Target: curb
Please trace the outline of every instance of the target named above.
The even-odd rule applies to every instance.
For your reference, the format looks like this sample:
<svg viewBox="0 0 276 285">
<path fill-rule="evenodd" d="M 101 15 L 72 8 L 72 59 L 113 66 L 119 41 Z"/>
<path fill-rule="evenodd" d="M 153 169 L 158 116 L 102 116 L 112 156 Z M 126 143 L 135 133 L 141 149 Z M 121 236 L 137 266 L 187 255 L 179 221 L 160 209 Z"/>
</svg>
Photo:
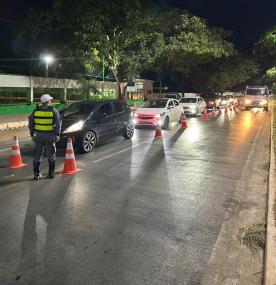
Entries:
<svg viewBox="0 0 276 285">
<path fill-rule="evenodd" d="M 276 210 L 275 205 L 276 177 L 275 173 L 276 173 L 275 161 L 273 133 L 273 125 L 274 115 L 274 106 L 272 106 L 271 125 L 271 149 L 269 177 L 268 190 L 268 199 L 267 206 L 268 204 L 267 217 L 267 225 L 266 238 L 265 259 L 265 263 L 264 267 L 265 271 L 264 278 L 264 285 L 276 285 Z M 276 104 L 275 99 L 273 104 Z"/>
<path fill-rule="evenodd" d="M 15 129 L 23 127 L 28 126 L 28 121 L 19 121 L 15 122 L 9 122 L 0 124 L 0 131 L 3 131 L 11 129 Z"/>
</svg>

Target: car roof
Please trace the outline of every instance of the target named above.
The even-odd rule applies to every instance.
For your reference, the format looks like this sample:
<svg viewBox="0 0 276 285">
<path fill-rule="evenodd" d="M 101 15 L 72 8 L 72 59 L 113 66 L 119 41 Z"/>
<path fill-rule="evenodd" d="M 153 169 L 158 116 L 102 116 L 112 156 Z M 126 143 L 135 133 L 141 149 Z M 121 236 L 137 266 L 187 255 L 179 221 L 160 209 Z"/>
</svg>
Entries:
<svg viewBox="0 0 276 285">
<path fill-rule="evenodd" d="M 92 105 L 100 105 L 104 103 L 120 102 L 123 102 L 117 99 L 110 99 L 108 100 L 85 100 L 74 102 L 75 103 L 91 104 Z"/>
</svg>

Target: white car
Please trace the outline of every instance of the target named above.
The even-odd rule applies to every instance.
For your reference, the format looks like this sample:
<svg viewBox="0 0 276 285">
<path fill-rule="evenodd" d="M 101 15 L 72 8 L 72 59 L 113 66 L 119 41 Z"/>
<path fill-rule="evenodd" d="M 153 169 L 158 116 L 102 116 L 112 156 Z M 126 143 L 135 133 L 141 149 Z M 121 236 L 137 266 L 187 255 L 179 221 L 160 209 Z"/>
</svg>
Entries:
<svg viewBox="0 0 276 285">
<path fill-rule="evenodd" d="M 190 114 L 198 116 L 199 114 L 203 113 L 206 109 L 206 104 L 202 97 L 197 96 L 199 97 L 183 97 L 179 102 L 183 110 L 184 114 Z"/>
<path fill-rule="evenodd" d="M 170 123 L 175 122 L 180 122 L 183 115 L 183 110 L 180 105 L 178 101 L 174 99 L 162 98 L 164 99 L 152 99 L 148 101 L 135 111 L 134 116 L 133 122 L 135 126 L 139 126 L 143 125 L 154 126 L 160 125 L 163 129 L 167 129 Z"/>
</svg>

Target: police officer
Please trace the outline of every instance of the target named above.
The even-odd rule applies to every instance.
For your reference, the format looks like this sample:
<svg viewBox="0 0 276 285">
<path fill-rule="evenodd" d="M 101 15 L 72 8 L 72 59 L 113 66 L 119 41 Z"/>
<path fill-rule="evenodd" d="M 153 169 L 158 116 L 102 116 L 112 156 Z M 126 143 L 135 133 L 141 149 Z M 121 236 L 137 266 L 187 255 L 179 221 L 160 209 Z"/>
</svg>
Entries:
<svg viewBox="0 0 276 285">
<path fill-rule="evenodd" d="M 33 163 L 34 173 L 34 180 L 38 180 L 42 178 L 42 175 L 40 171 L 40 164 L 42 159 L 44 147 L 46 149 L 46 153 L 48 158 L 49 168 L 48 174 L 46 178 L 54 178 L 55 169 L 56 153 L 56 148 L 55 144 L 59 139 L 61 126 L 61 122 L 59 113 L 51 104 L 52 97 L 48 94 L 45 94 L 40 97 L 41 102 L 32 113 L 29 117 L 29 128 L 32 139 L 35 143 L 35 151 Z"/>
</svg>

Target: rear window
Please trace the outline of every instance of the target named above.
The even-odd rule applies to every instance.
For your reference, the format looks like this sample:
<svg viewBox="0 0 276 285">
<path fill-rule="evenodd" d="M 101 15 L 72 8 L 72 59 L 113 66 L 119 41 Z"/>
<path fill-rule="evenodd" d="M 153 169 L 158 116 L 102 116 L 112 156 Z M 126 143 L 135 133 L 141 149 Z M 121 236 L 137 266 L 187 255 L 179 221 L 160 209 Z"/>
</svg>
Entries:
<svg viewBox="0 0 276 285">
<path fill-rule="evenodd" d="M 248 95 L 268 95 L 268 92 L 266 88 L 247 88 L 246 93 Z"/>
<path fill-rule="evenodd" d="M 168 100 L 169 99 L 165 99 L 161 100 L 150 100 L 146 102 L 146 103 L 141 106 L 143 108 L 165 108 L 167 104 Z"/>
<path fill-rule="evenodd" d="M 196 103 L 197 102 L 197 98 L 182 98 L 180 101 L 180 103 Z"/>
</svg>

